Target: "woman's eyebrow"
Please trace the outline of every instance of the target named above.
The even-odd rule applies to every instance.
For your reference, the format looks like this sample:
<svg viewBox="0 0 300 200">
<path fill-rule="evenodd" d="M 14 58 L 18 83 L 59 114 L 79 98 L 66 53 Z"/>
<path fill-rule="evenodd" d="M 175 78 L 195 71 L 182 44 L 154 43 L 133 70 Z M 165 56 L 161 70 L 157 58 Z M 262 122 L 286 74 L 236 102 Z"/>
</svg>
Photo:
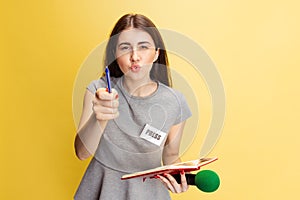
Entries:
<svg viewBox="0 0 300 200">
<path fill-rule="evenodd" d="M 150 44 L 151 46 L 151 43 L 147 41 L 142 41 L 137 43 L 139 44 L 137 45 L 146 44 Z M 127 45 L 131 45 L 131 43 L 127 42 L 122 42 L 117 46 Z"/>
<path fill-rule="evenodd" d="M 146 41 L 141 41 L 143 42 L 138 42 L 138 45 L 145 44 L 152 44 L 150 42 Z"/>
<path fill-rule="evenodd" d="M 128 42 L 123 42 L 118 45 L 118 46 L 125 45 L 132 45 Z"/>
</svg>

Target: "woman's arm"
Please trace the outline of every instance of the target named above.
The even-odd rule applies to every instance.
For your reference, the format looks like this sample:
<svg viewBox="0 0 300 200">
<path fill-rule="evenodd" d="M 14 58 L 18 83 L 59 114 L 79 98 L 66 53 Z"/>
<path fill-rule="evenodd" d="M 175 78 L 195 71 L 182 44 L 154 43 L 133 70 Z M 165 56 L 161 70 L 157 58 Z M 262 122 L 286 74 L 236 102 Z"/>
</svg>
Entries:
<svg viewBox="0 0 300 200">
<path fill-rule="evenodd" d="M 104 88 L 102 88 L 97 90 L 96 95 L 92 94 L 91 92 L 87 90 L 84 97 L 83 109 L 76 136 L 74 146 L 75 144 L 75 150 L 76 154 L 79 159 L 83 160 L 88 158 L 95 153 L 101 137 L 102 133 L 106 126 L 108 120 L 118 117 L 118 112 L 117 108 L 118 106 L 117 93 L 114 89 L 112 93 L 106 92 Z"/>
<path fill-rule="evenodd" d="M 173 163 L 181 162 L 179 155 L 179 150 L 182 136 L 184 127 L 185 125 L 185 121 L 171 127 L 163 152 L 163 164 L 166 165 L 175 164 Z M 158 175 L 158 177 L 161 181 L 171 192 L 175 193 L 179 193 L 187 191 L 188 187 L 184 171 L 183 171 L 179 174 L 181 174 L 181 184 L 178 184 L 174 177 L 172 175 L 168 174 L 164 174 L 164 176 Z"/>
<path fill-rule="evenodd" d="M 179 155 L 179 150 L 182 136 L 184 127 L 185 125 L 185 121 L 173 126 L 172 126 L 169 132 L 165 145 L 163 152 L 163 164 L 166 165 L 175 164 L 173 163 L 181 162 Z"/>
</svg>

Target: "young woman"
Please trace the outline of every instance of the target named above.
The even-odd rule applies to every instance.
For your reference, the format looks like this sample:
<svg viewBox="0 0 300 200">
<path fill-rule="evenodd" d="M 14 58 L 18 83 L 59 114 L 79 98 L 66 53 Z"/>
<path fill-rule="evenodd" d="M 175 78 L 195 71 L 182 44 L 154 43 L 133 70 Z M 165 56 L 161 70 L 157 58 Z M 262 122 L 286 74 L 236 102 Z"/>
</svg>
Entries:
<svg viewBox="0 0 300 200">
<path fill-rule="evenodd" d="M 170 199 L 168 190 L 175 193 L 185 192 L 188 188 L 184 172 L 181 173 L 181 185 L 169 174 L 165 174 L 154 179 L 148 179 L 144 182 L 139 178 L 124 180 L 120 178 L 125 174 L 141 171 L 161 166 L 161 162 L 165 165 L 180 162 L 179 153 L 180 142 L 185 122 L 191 113 L 182 94 L 171 88 L 171 79 L 168 67 L 168 60 L 164 44 L 160 34 L 156 27 L 147 17 L 137 14 L 127 14 L 120 18 L 113 29 L 106 48 L 105 63 L 110 69 L 112 92 L 106 91 L 107 83 L 105 77 L 93 81 L 87 88 L 84 99 L 83 110 L 75 141 L 76 156 L 82 160 L 93 156 L 77 191 L 75 195 L 75 200 L 102 200 L 121 199 L 128 200 L 133 199 L 154 200 L 161 200 Z"/>
</svg>

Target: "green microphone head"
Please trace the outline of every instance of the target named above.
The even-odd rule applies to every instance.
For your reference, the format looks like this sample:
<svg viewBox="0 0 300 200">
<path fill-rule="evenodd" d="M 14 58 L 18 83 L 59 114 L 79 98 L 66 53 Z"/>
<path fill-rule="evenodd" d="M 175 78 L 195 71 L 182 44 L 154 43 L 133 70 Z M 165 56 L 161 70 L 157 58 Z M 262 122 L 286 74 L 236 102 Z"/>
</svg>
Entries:
<svg viewBox="0 0 300 200">
<path fill-rule="evenodd" d="M 213 192 L 217 190 L 219 188 L 220 182 L 219 176 L 214 171 L 208 170 L 203 170 L 199 172 L 198 172 L 195 177 L 195 184 L 197 187 L 199 189 L 204 192 Z"/>
</svg>

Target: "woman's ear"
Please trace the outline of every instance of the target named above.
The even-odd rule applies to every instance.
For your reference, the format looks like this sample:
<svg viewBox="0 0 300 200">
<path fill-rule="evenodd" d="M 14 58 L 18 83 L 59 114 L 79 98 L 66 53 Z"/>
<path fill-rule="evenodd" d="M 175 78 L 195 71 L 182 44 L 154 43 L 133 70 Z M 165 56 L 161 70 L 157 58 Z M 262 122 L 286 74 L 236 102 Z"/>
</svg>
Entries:
<svg viewBox="0 0 300 200">
<path fill-rule="evenodd" d="M 155 60 L 157 60 L 159 56 L 160 50 L 158 47 L 155 52 L 155 56 L 153 60 L 153 63 L 157 61 Z"/>
</svg>

